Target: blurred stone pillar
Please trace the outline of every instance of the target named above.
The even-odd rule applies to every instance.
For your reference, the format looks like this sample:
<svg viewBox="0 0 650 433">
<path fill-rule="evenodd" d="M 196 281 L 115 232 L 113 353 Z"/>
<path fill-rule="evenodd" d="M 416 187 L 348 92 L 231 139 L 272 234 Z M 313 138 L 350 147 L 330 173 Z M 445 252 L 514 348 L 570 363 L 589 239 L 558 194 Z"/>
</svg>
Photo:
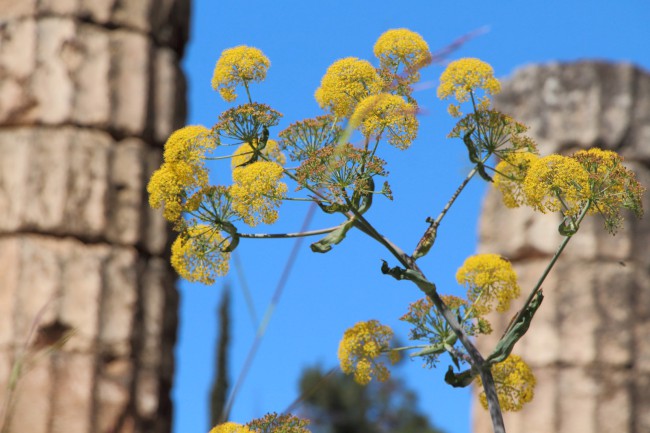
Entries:
<svg viewBox="0 0 650 433">
<path fill-rule="evenodd" d="M 615 236 L 608 235 L 599 216 L 587 217 L 543 286 L 545 298 L 528 332 L 515 349 L 533 368 L 538 381 L 534 400 L 520 412 L 505 415 L 508 433 L 650 433 L 650 216 L 638 221 L 629 214 L 625 224 Z M 541 154 L 570 153 L 583 148 L 598 147 L 618 151 L 646 187 L 650 187 L 650 74 L 631 65 L 594 62 L 526 66 L 505 82 L 503 91 L 496 99 L 496 107 L 532 127 L 529 134 L 539 142 Z M 561 241 L 557 228 L 560 222 L 558 215 L 539 215 L 527 209 L 508 210 L 502 204 L 499 194 L 490 189 L 484 202 L 480 225 L 480 252 L 495 252 L 509 258 L 517 270 L 524 293 L 528 294 Z M 474 433 L 492 432 L 489 417 L 479 404 L 474 406 Z M 495 333 L 479 347 L 487 354 L 516 310 L 512 310 L 495 323 Z M 644 207 L 648 213 L 650 203 L 646 193 Z"/>
<path fill-rule="evenodd" d="M 31 433 L 146 432 L 169 432 L 171 428 L 171 390 L 178 303 L 174 274 L 167 259 L 168 227 L 160 215 L 149 210 L 145 188 L 150 174 L 161 163 L 162 145 L 168 135 L 185 121 L 185 83 L 179 65 L 188 33 L 189 0 L 0 0 L 0 247 L 0 397 L 6 398 L 10 371 L 25 349 L 32 354 L 54 343 L 70 329 L 76 333 L 60 350 L 35 359 L 23 371 L 12 413 L 11 432 Z"/>
</svg>

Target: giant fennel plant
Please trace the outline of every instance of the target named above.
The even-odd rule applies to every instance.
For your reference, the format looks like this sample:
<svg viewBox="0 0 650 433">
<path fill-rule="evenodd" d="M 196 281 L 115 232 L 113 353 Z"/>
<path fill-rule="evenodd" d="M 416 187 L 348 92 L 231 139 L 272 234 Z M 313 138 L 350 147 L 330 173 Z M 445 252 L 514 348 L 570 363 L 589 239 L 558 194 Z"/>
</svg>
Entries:
<svg viewBox="0 0 650 433">
<path fill-rule="evenodd" d="M 441 76 L 436 96 L 454 101 L 447 110 L 458 122 L 449 135 L 463 142 L 473 167 L 437 217 L 429 219 L 417 246 L 410 254 L 379 232 L 366 215 L 376 196 L 392 197 L 381 150 L 387 145 L 406 151 L 418 133 L 418 104 L 412 95 L 412 85 L 419 80 L 419 71 L 433 60 L 428 45 L 419 34 L 406 29 L 392 29 L 380 36 L 373 49 L 379 66 L 352 56 L 335 61 L 327 70 L 314 96 L 326 114 L 294 123 L 271 139 L 271 132 L 283 115 L 269 106 L 252 101 L 251 85 L 264 80 L 271 62 L 259 49 L 243 46 L 224 50 L 215 67 L 212 85 L 227 102 L 236 101 L 242 88 L 247 101 L 224 111 L 211 129 L 201 126 L 187 126 L 173 133 L 165 144 L 164 163 L 152 176 L 148 186 L 151 207 L 160 208 L 179 234 L 172 246 L 172 265 L 184 279 L 210 284 L 228 272 L 230 255 L 242 238 L 322 236 L 310 249 L 323 254 L 344 240 L 348 231 L 356 229 L 382 244 L 392 256 L 393 266 L 384 260 L 380 271 L 394 279 L 411 281 L 425 296 L 411 305 L 401 319 L 412 326 L 410 337 L 416 344 L 406 347 L 394 347 L 391 329 L 375 320 L 359 322 L 344 333 L 338 352 L 341 369 L 363 384 L 389 377 L 389 365 L 404 351 L 432 366 L 446 352 L 453 362 L 444 378 L 452 387 L 464 387 L 474 383 L 481 387 L 480 402 L 489 410 L 495 433 L 505 432 L 501 410 L 519 410 L 534 396 L 535 378 L 523 359 L 511 353 L 516 343 L 524 335 L 543 299 L 541 284 L 587 215 L 602 215 L 606 227 L 613 235 L 621 223 L 621 209 L 629 209 L 641 217 L 642 187 L 617 153 L 599 149 L 581 150 L 570 156 L 538 154 L 535 142 L 525 134 L 528 127 L 491 107 L 490 97 L 501 90 L 491 65 L 472 57 L 450 62 Z M 485 355 L 476 350 L 475 339 L 492 331 L 487 314 L 504 312 L 523 291 L 508 259 L 492 253 L 469 256 L 455 276 L 467 290 L 465 298 L 443 295 L 416 262 L 430 251 L 443 218 L 470 180 L 477 175 L 500 190 L 506 207 L 528 206 L 542 213 L 559 212 L 563 218 L 559 229 L 564 238 L 547 267 L 491 353 Z M 247 233 L 241 227 L 275 223 L 284 200 L 299 199 L 315 203 L 324 213 L 340 215 L 341 223 L 335 227 L 287 235 Z M 289 414 L 270 414 L 244 425 L 229 422 L 215 426 L 211 433 L 250 432 L 307 432 L 307 422 Z M 206 160 L 230 159 L 232 182 L 228 185 L 209 185 Z M 290 197 L 287 182 L 295 183 L 297 196 Z M 361 135 L 359 142 L 351 142 L 354 132 Z M 287 156 L 296 167 L 285 167 Z"/>
</svg>

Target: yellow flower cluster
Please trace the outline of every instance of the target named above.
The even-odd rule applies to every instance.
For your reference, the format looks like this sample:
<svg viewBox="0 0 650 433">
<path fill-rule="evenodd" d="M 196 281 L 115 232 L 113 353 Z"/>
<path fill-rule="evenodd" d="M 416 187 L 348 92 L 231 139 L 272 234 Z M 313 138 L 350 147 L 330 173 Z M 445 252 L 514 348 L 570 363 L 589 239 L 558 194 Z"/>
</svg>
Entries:
<svg viewBox="0 0 650 433">
<path fill-rule="evenodd" d="M 540 157 L 530 152 L 513 152 L 507 154 L 507 157 L 498 163 L 495 169 L 497 174 L 494 178 L 494 185 L 502 194 L 502 198 L 505 205 L 509 208 L 515 208 L 523 205 L 528 202 L 523 190 L 523 182 L 531 164 Z"/>
<path fill-rule="evenodd" d="M 426 65 L 431 60 L 431 56 L 428 45 L 420 34 L 404 28 L 388 30 L 379 37 L 374 46 L 373 50 L 375 55 L 379 60 L 381 66 L 397 73 L 397 68 L 402 64 L 408 69 L 418 69 Z"/>
<path fill-rule="evenodd" d="M 562 210 L 565 215 L 574 216 L 578 214 L 581 208 L 590 196 L 589 174 L 585 169 L 575 158 L 559 155 L 550 155 L 538 159 L 531 164 L 523 184 L 523 189 L 528 204 L 535 209 L 543 213 Z"/>
<path fill-rule="evenodd" d="M 381 325 L 376 319 L 364 322 L 359 322 L 345 332 L 338 350 L 338 356 L 342 371 L 347 374 L 354 374 L 354 379 L 358 384 L 366 385 L 375 377 L 380 381 L 387 380 L 390 374 L 384 363 L 378 359 L 383 353 L 389 350 L 389 344 L 394 332 L 387 326 Z M 391 363 L 397 362 L 399 356 L 396 352 L 390 351 L 388 357 Z"/>
<path fill-rule="evenodd" d="M 263 161 L 258 161 L 251 164 L 233 170 L 233 184 L 230 189 L 232 200 L 232 208 L 235 213 L 240 216 L 245 223 L 251 226 L 255 226 L 260 223 L 271 224 L 277 220 L 278 216 L 277 208 L 286 195 L 287 185 L 280 181 L 283 176 L 283 168 L 275 162 Z"/>
<path fill-rule="evenodd" d="M 219 92 L 223 99 L 227 101 L 232 101 L 236 99 L 237 95 L 234 91 L 238 84 L 243 84 L 247 87 L 249 82 L 259 82 L 265 79 L 267 71 L 270 65 L 270 61 L 259 49 L 242 45 L 232 48 L 224 50 L 216 64 L 213 75 L 212 82 L 212 87 Z"/>
<path fill-rule="evenodd" d="M 499 93 L 501 89 L 500 83 L 494 76 L 493 68 L 487 63 L 475 58 L 464 58 L 450 63 L 440 77 L 440 84 L 437 91 L 438 97 L 443 100 L 448 98 L 453 95 L 456 100 L 461 103 L 468 101 L 477 89 L 483 89 L 485 93 L 493 95 Z M 459 117 L 462 115 L 458 105 L 451 104 L 449 108 L 450 114 L 455 117 Z M 478 102 L 481 108 L 485 109 L 490 104 L 486 97 Z"/>
<path fill-rule="evenodd" d="M 419 124 L 416 116 L 416 107 L 406 102 L 400 96 L 383 93 L 365 98 L 359 103 L 350 119 L 351 125 L 360 125 L 362 133 L 366 136 L 372 136 L 379 137 L 385 132 L 389 135 L 388 142 L 399 149 L 404 149 L 408 148 L 417 135 Z"/>
<path fill-rule="evenodd" d="M 597 148 L 579 151 L 573 156 L 586 170 L 589 174 L 589 180 L 591 191 L 592 206 L 589 213 L 600 213 L 605 219 L 605 227 L 614 234 L 622 220 L 620 214 L 621 208 L 628 208 L 640 217 L 643 213 L 641 201 L 645 190 L 638 182 L 634 173 L 624 166 L 622 157 L 613 151 L 602 150 Z"/>
<path fill-rule="evenodd" d="M 509 261 L 497 254 L 480 254 L 468 257 L 458 270 L 456 276 L 457 282 L 467 287 L 467 297 L 476 316 L 482 316 L 494 310 L 504 312 L 509 309 L 511 300 L 516 299 L 520 293 L 520 288 L 517 281 L 517 276 Z"/>
<path fill-rule="evenodd" d="M 226 275 L 229 269 L 229 261 L 230 253 L 222 252 L 225 247 L 223 238 L 216 228 L 205 225 L 195 225 L 188 228 L 186 232 L 178 236 L 171 248 L 171 263 L 173 267 L 180 276 L 191 282 L 201 282 L 205 284 L 214 284 L 215 277 Z"/>
<path fill-rule="evenodd" d="M 373 66 L 367 61 L 352 57 L 348 57 L 337 61 L 330 65 L 322 79 L 320 87 L 316 90 L 315 97 L 321 108 L 327 109 L 337 116 L 342 118 L 351 115 L 357 103 L 369 95 L 377 93 L 381 87 L 381 79 Z"/>
<path fill-rule="evenodd" d="M 201 189 L 208 185 L 208 177 L 204 162 L 205 152 L 214 148 L 215 142 L 208 129 L 202 126 L 188 126 L 174 132 L 165 143 L 164 162 L 160 168 L 154 172 L 147 187 L 150 206 L 156 209 L 163 207 L 163 215 L 169 221 L 177 221 L 182 217 L 182 212 L 196 210 L 201 200 Z"/>
<path fill-rule="evenodd" d="M 525 363 L 521 357 L 512 354 L 504 361 L 492 366 L 492 372 L 495 383 L 496 390 L 500 406 L 505 411 L 518 411 L 522 409 L 524 404 L 532 401 L 534 394 L 534 388 L 536 384 L 536 379 L 529 366 Z M 488 407 L 486 394 L 483 390 L 479 395 L 479 399 L 483 407 L 487 409 Z M 481 376 L 477 377 L 479 385 L 482 387 Z"/>
<path fill-rule="evenodd" d="M 211 429 L 209 433 L 255 433 L 249 427 L 239 424 L 232 422 L 227 422 L 218 425 Z"/>
<path fill-rule="evenodd" d="M 257 147 L 257 140 L 254 140 L 252 145 L 249 143 L 245 143 L 238 147 L 234 153 L 231 162 L 232 169 L 242 166 L 250 161 L 254 157 Z M 273 140 L 268 140 L 264 148 L 259 153 L 274 162 L 282 166 L 286 163 L 286 158 L 281 151 L 277 141 Z"/>
</svg>

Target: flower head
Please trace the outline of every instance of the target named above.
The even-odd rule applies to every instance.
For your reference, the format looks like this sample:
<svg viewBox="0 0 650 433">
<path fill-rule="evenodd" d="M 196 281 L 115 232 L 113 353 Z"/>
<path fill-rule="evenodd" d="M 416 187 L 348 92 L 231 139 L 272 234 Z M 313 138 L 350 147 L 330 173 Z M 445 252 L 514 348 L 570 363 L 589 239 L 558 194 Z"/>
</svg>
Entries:
<svg viewBox="0 0 650 433">
<path fill-rule="evenodd" d="M 524 404 L 532 401 L 534 394 L 534 388 L 536 384 L 536 379 L 529 366 L 525 363 L 521 357 L 511 354 L 507 359 L 500 363 L 493 365 L 491 369 L 500 406 L 505 411 L 518 411 L 522 409 Z M 488 408 L 485 390 L 479 394 L 479 399 L 483 407 Z M 482 382 L 480 376 L 477 376 L 478 382 L 482 388 Z"/>
<path fill-rule="evenodd" d="M 208 177 L 204 161 L 204 154 L 215 147 L 215 141 L 208 129 L 202 126 L 187 126 L 176 131 L 169 137 L 164 147 L 164 162 L 160 168 L 154 172 L 147 186 L 150 206 L 156 209 L 163 207 L 163 215 L 168 221 L 175 222 L 179 221 L 183 211 L 191 211 L 196 209 L 201 199 L 201 190 L 208 186 Z"/>
<path fill-rule="evenodd" d="M 352 125 L 360 125 L 362 133 L 366 136 L 372 136 L 379 137 L 387 134 L 389 143 L 400 149 L 406 149 L 416 137 L 419 124 L 416 116 L 416 107 L 406 102 L 400 96 L 384 93 L 364 98 L 357 106 L 350 120 Z"/>
<path fill-rule="evenodd" d="M 218 90 L 223 99 L 227 101 L 232 101 L 236 99 L 237 95 L 235 91 L 236 86 L 242 84 L 246 86 L 252 81 L 259 82 L 265 79 L 267 71 L 270 65 L 270 61 L 259 49 L 242 45 L 232 48 L 224 50 L 216 64 L 213 75 L 212 82 L 213 89 Z"/>
<path fill-rule="evenodd" d="M 531 164 L 539 158 L 535 153 L 525 152 L 512 152 L 507 155 L 507 158 L 499 162 L 495 168 L 496 174 L 494 178 L 494 185 L 502 194 L 503 203 L 509 208 L 515 208 L 527 203 L 526 196 L 523 191 L 523 183 L 529 168 Z"/>
<path fill-rule="evenodd" d="M 385 32 L 379 37 L 374 46 L 373 51 L 375 55 L 379 60 L 382 67 L 392 70 L 396 69 L 401 65 L 410 70 L 416 70 L 428 64 L 431 60 L 431 55 L 428 44 L 424 40 L 420 34 L 404 28 L 392 29 Z"/>
<path fill-rule="evenodd" d="M 307 119 L 293 123 L 279 134 L 281 148 L 288 151 L 291 159 L 295 161 L 301 161 L 307 159 L 320 149 L 329 146 L 334 145 L 337 141 L 341 133 L 341 128 L 335 124 L 334 116 L 330 115 L 325 115 L 314 118 Z"/>
<path fill-rule="evenodd" d="M 249 427 L 239 424 L 232 422 L 227 422 L 218 425 L 211 429 L 209 433 L 255 433 Z"/>
<path fill-rule="evenodd" d="M 551 155 L 537 159 L 531 164 L 525 179 L 523 189 L 526 201 L 533 208 L 543 213 L 562 210 L 565 215 L 572 216 L 577 215 L 584 204 L 590 196 L 589 173 L 575 158 L 559 155 Z"/>
<path fill-rule="evenodd" d="M 256 419 L 248 423 L 247 426 L 250 427 L 251 431 L 257 433 L 309 433 L 309 429 L 307 429 L 307 425 L 309 425 L 309 420 L 299 418 L 290 414 L 277 415 L 276 413 L 267 413 L 264 417 Z"/>
<path fill-rule="evenodd" d="M 499 82 L 494 76 L 494 72 L 491 66 L 487 63 L 475 58 L 464 58 L 450 63 L 440 77 L 440 84 L 437 91 L 438 97 L 443 100 L 453 96 L 457 101 L 461 103 L 469 100 L 471 96 L 479 89 L 483 89 L 484 92 L 491 95 L 499 93 L 501 88 Z M 458 106 L 452 104 L 450 108 L 450 114 L 458 118 L 461 114 Z M 480 104 L 485 108 L 487 99 L 483 99 Z"/>
<path fill-rule="evenodd" d="M 579 151 L 573 156 L 589 174 L 589 182 L 591 194 L 592 206 L 589 213 L 599 213 L 604 217 L 606 228 L 613 234 L 620 225 L 622 220 L 620 214 L 621 209 L 626 208 L 632 210 L 639 218 L 643 213 L 641 201 L 644 189 L 636 179 L 636 175 L 624 166 L 622 157 L 612 151 L 603 150 L 596 148 Z"/>
<path fill-rule="evenodd" d="M 229 269 L 229 263 L 230 253 L 224 252 L 227 247 L 226 242 L 217 229 L 207 225 L 200 224 L 188 227 L 185 233 L 181 233 L 172 245 L 171 263 L 173 267 L 180 276 L 191 282 L 201 282 L 205 284 L 213 284 L 216 277 L 226 275 Z"/>
<path fill-rule="evenodd" d="M 215 148 L 216 143 L 215 138 L 206 127 L 199 125 L 193 125 L 181 128 L 170 135 L 164 146 L 164 159 L 166 163 L 185 162 L 202 166 L 205 153 Z"/>
<path fill-rule="evenodd" d="M 283 176 L 283 168 L 276 163 L 267 161 L 258 161 L 246 166 L 235 168 L 233 172 L 233 184 L 230 189 L 233 211 L 240 216 L 245 223 L 251 226 L 255 226 L 261 222 L 268 224 L 274 223 L 278 217 L 277 208 L 287 193 L 287 185 L 280 181 Z"/>
<path fill-rule="evenodd" d="M 250 103 L 238 106 L 227 110 L 220 114 L 218 123 L 213 127 L 213 131 L 220 136 L 226 138 L 234 140 L 241 143 L 249 143 L 259 139 L 265 127 L 269 128 L 278 124 L 282 114 L 264 104 Z"/>
<path fill-rule="evenodd" d="M 389 350 L 389 344 L 394 332 L 387 326 L 381 325 L 376 319 L 365 322 L 359 322 L 345 332 L 338 349 L 338 356 L 342 371 L 347 374 L 354 374 L 354 380 L 363 385 L 368 384 L 374 376 L 380 381 L 386 381 L 390 374 L 384 363 L 379 360 L 380 355 Z M 395 352 L 390 352 L 389 359 L 393 363 L 397 361 Z"/>
<path fill-rule="evenodd" d="M 348 57 L 334 62 L 327 70 L 321 81 L 321 85 L 314 95 L 321 108 L 328 109 L 335 115 L 341 117 L 347 117 L 351 115 L 357 103 L 366 97 L 379 91 L 381 87 L 381 80 L 376 70 L 369 62 L 353 57 Z"/>
<path fill-rule="evenodd" d="M 511 301 L 519 296 L 520 288 L 517 282 L 517 276 L 509 261 L 496 254 L 480 254 L 469 257 L 458 270 L 456 276 L 458 283 L 467 287 L 467 296 L 471 304 L 471 307 L 477 316 L 482 316 L 494 310 L 501 312 L 507 311 Z"/>
<path fill-rule="evenodd" d="M 368 150 L 359 149 L 350 144 L 336 146 L 326 146 L 316 151 L 298 167 L 295 174 L 300 188 L 310 186 L 316 189 L 323 189 L 323 193 L 327 195 L 329 200 L 334 203 L 345 203 L 345 198 L 350 198 L 355 194 L 362 195 L 373 194 L 375 185 L 374 176 L 386 176 L 388 172 L 384 171 L 385 161 L 375 156 Z M 390 194 L 390 189 L 386 187 L 381 191 L 386 195 Z"/>
<path fill-rule="evenodd" d="M 277 141 L 273 140 L 268 140 L 264 148 L 260 149 L 258 146 L 258 141 L 254 140 L 252 145 L 249 143 L 244 143 L 235 150 L 231 162 L 232 169 L 248 164 L 254 156 L 258 153 L 264 156 L 270 160 L 282 166 L 286 163 L 286 158 L 280 149 Z"/>
</svg>

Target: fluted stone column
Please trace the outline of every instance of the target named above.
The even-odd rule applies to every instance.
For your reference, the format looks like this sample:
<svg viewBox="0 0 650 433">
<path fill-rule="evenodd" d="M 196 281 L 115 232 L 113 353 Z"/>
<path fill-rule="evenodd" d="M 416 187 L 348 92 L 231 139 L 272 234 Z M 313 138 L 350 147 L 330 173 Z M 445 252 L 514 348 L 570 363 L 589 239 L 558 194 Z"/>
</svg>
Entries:
<svg viewBox="0 0 650 433">
<path fill-rule="evenodd" d="M 160 214 L 149 210 L 145 188 L 151 172 L 160 164 L 164 140 L 185 118 L 184 78 L 179 65 L 188 32 L 189 0 L 0 0 L 0 247 L 0 395 L 4 400 L 12 366 L 25 350 L 31 354 L 55 342 L 70 329 L 76 331 L 62 349 L 33 360 L 19 382 L 10 433 L 169 432 L 171 427 L 171 390 L 177 307 L 176 279 L 167 259 L 168 228 Z"/>
<path fill-rule="evenodd" d="M 505 415 L 507 431 L 513 433 L 650 433 L 650 216 L 640 221 L 628 214 L 625 223 L 615 237 L 605 232 L 600 216 L 588 217 L 543 286 L 545 298 L 528 332 L 515 349 L 533 368 L 538 380 L 534 401 L 519 412 Z M 496 99 L 496 106 L 531 127 L 530 134 L 539 142 L 541 154 L 568 153 L 595 146 L 620 152 L 646 188 L 650 185 L 650 74 L 631 65 L 594 62 L 527 66 L 505 82 L 503 91 Z M 560 222 L 558 215 L 539 215 L 527 209 L 508 210 L 502 205 L 500 195 L 490 188 L 484 202 L 480 225 L 480 252 L 495 252 L 509 258 L 515 266 L 525 293 L 529 292 L 561 241 L 557 228 Z M 515 310 L 493 322 L 496 332 L 480 346 L 484 353 L 491 349 Z M 477 404 L 474 409 L 474 432 L 492 432 L 487 413 Z M 643 207 L 650 210 L 650 202 L 646 194 Z"/>
</svg>

